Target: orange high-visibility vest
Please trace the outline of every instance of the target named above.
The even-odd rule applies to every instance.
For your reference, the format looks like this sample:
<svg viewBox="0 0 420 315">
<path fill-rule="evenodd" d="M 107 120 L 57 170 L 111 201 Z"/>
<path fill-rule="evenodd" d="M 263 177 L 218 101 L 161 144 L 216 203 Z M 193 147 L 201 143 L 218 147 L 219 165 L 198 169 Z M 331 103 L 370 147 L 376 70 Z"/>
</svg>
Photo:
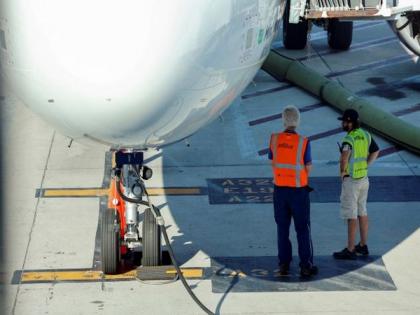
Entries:
<svg viewBox="0 0 420 315">
<path fill-rule="evenodd" d="M 308 140 L 307 138 L 294 133 L 290 133 L 282 132 L 284 133 L 272 134 L 270 142 L 270 148 L 273 155 L 272 164 L 274 180 L 274 184 L 277 186 L 296 187 L 304 187 L 308 185 L 308 177 L 304 163 L 304 155 Z"/>
</svg>

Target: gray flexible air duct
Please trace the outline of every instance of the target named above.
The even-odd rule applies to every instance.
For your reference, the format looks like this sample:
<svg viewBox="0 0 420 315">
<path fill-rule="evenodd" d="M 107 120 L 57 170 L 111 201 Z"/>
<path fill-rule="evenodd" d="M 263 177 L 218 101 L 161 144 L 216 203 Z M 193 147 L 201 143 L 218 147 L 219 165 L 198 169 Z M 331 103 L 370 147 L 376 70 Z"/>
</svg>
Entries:
<svg viewBox="0 0 420 315">
<path fill-rule="evenodd" d="M 283 56 L 275 51 L 271 51 L 268 57 L 263 65 L 262 69 L 278 79 L 285 79 L 289 81 L 320 98 L 337 109 L 343 111 L 350 108 L 358 111 L 362 123 L 377 133 L 391 141 L 408 150 L 420 155 L 420 128 L 408 123 L 370 103 L 344 88 L 336 82 L 325 77 L 296 60 Z"/>
</svg>

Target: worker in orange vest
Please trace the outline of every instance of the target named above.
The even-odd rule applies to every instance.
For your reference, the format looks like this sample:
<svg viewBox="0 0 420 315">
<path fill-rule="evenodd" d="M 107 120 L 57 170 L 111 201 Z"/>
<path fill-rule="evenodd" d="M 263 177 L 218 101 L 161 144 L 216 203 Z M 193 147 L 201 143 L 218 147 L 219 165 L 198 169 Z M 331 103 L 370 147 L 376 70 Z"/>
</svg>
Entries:
<svg viewBox="0 0 420 315">
<path fill-rule="evenodd" d="M 282 118 L 285 129 L 282 133 L 275 133 L 271 135 L 270 144 L 269 157 L 272 161 L 272 165 L 274 180 L 274 215 L 277 226 L 278 256 L 279 262 L 279 271 L 280 275 L 285 276 L 289 274 L 289 268 L 292 258 L 292 246 L 289 237 L 289 231 L 292 217 L 293 218 L 298 244 L 298 250 L 300 261 L 300 274 L 304 277 L 309 277 L 318 273 L 318 269 L 313 263 L 313 251 L 310 226 L 310 207 L 308 179 L 312 165 L 310 143 L 306 137 L 300 135 L 296 132 L 300 119 L 300 114 L 298 109 L 294 106 L 286 106 L 283 111 Z"/>
</svg>

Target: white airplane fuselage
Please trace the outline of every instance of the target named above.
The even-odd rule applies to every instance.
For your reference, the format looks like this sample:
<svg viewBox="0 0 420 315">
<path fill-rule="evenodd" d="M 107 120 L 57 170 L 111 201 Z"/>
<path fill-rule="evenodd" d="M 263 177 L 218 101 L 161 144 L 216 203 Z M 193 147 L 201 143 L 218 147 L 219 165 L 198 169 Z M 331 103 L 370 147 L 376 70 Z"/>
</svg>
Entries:
<svg viewBox="0 0 420 315">
<path fill-rule="evenodd" d="M 128 148 L 143 149 L 151 147 L 160 147 L 183 139 L 220 115 L 251 81 L 267 56 L 281 16 L 280 0 L 155 0 L 151 1 L 123 0 L 66 0 L 10 0 L 4 1 L 0 16 L 0 27 L 2 34 L 1 57 L 2 74 L 6 84 L 31 109 L 64 134 L 77 141 L 92 140 L 116 148 Z"/>
</svg>

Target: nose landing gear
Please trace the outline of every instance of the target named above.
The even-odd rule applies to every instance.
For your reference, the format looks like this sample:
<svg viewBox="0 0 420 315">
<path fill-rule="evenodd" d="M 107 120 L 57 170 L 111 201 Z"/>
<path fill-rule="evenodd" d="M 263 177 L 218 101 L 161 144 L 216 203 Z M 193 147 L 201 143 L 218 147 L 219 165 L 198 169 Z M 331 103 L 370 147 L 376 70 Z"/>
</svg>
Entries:
<svg viewBox="0 0 420 315">
<path fill-rule="evenodd" d="M 188 285 L 176 260 L 166 229 L 164 221 L 159 209 L 153 206 L 151 202 L 143 181 L 149 179 L 152 175 L 151 169 L 143 165 L 143 152 L 126 152 L 118 151 L 115 155 L 115 164 L 109 193 L 108 208 L 102 214 L 101 230 L 102 236 L 101 248 L 102 262 L 102 271 L 106 274 L 117 274 L 120 270 L 121 256 L 140 248 L 142 249 L 142 264 L 145 268 L 162 265 L 161 231 L 165 240 L 171 261 L 180 280 L 191 297 L 206 314 L 214 315 L 196 296 Z M 142 228 L 142 237 L 140 237 L 140 206 L 145 206 Z"/>
<path fill-rule="evenodd" d="M 159 266 L 162 262 L 161 235 L 161 230 L 151 209 L 152 206 L 148 199 L 147 193 L 144 184 L 144 180 L 151 178 L 152 173 L 151 169 L 143 165 L 143 152 L 127 152 L 119 151 L 114 154 L 115 166 L 112 171 L 112 176 L 108 199 L 108 209 L 102 212 L 101 217 L 101 251 L 102 271 L 106 274 L 115 274 L 120 271 L 121 261 L 121 257 L 131 252 L 142 252 L 142 257 L 141 264 L 144 266 Z M 143 216 L 143 222 L 139 219 Z M 143 197 L 147 197 L 145 201 Z"/>
</svg>

